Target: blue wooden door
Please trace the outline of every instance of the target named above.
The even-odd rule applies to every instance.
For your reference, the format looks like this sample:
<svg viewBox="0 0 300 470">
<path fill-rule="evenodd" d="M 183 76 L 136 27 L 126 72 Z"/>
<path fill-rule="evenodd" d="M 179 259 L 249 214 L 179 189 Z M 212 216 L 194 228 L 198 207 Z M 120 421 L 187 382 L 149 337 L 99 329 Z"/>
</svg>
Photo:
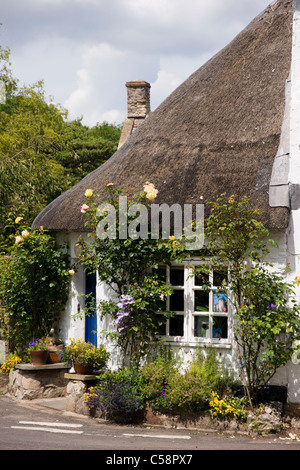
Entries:
<svg viewBox="0 0 300 470">
<path fill-rule="evenodd" d="M 95 305 L 92 304 L 92 306 L 90 305 L 88 310 L 88 314 L 85 315 L 85 341 L 90 342 L 96 346 L 97 346 L 97 318 Z M 87 303 L 93 302 L 94 304 L 96 301 L 96 273 L 86 273 L 86 286 L 85 293 L 88 297 L 87 298 Z"/>
</svg>

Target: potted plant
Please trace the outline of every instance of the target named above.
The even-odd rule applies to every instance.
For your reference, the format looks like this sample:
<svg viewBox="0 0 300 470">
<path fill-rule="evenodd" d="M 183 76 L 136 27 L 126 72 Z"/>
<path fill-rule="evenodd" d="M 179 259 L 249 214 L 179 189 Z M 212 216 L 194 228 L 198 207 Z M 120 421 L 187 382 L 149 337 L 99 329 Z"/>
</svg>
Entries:
<svg viewBox="0 0 300 470">
<path fill-rule="evenodd" d="M 31 358 L 33 366 L 34 365 L 44 365 L 47 363 L 48 351 L 49 341 L 46 337 L 41 339 L 37 338 L 36 340 L 31 340 L 28 348 Z"/>
<path fill-rule="evenodd" d="M 82 338 L 75 340 L 70 338 L 70 344 L 65 345 L 64 354 L 64 358 L 72 362 L 76 373 L 85 375 L 86 374 L 91 374 L 94 369 L 97 370 L 104 368 L 109 358 L 109 354 L 106 350 L 105 346 L 101 343 L 99 347 L 94 346 L 91 342 L 85 342 Z"/>
<path fill-rule="evenodd" d="M 51 338 L 48 348 L 49 353 L 48 356 L 47 363 L 49 364 L 60 363 L 62 360 L 64 347 L 64 343 L 61 339 L 56 340 L 55 338 Z"/>
</svg>

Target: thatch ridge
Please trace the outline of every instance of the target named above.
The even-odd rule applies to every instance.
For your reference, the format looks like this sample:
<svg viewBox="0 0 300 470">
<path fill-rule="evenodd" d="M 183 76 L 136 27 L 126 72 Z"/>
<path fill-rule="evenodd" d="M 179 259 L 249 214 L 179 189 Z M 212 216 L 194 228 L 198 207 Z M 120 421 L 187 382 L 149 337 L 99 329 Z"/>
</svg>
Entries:
<svg viewBox="0 0 300 470">
<path fill-rule="evenodd" d="M 85 200 L 84 193 L 87 188 L 91 188 L 96 192 L 101 192 L 107 181 L 122 187 L 131 187 L 140 190 L 146 181 L 152 181 L 160 192 L 155 202 L 171 204 L 175 203 L 186 204 L 206 203 L 216 199 L 221 193 L 247 195 L 261 212 L 261 218 L 269 228 L 283 229 L 288 225 L 289 209 L 281 207 L 270 209 L 268 193 L 273 164 L 279 144 L 285 105 L 285 85 L 289 74 L 291 61 L 293 8 L 291 0 L 278 0 L 252 21 L 232 42 L 194 73 L 167 98 L 139 127 L 109 160 L 47 206 L 34 221 L 33 228 L 41 226 L 49 230 L 62 231 L 84 231 L 84 222 L 80 209 Z"/>
</svg>

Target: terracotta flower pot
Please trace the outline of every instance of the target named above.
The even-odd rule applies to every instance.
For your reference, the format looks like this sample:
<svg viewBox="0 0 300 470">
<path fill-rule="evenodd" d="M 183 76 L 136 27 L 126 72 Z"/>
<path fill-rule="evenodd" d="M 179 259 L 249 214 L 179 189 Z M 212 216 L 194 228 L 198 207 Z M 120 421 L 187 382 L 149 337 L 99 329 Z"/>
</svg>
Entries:
<svg viewBox="0 0 300 470">
<path fill-rule="evenodd" d="M 31 350 L 30 353 L 33 366 L 34 365 L 45 365 L 47 362 L 48 354 L 48 350 Z"/>
<path fill-rule="evenodd" d="M 63 345 L 60 345 L 56 346 L 50 346 L 48 349 L 49 352 L 47 362 L 48 364 L 59 363 L 61 362 L 62 358 Z"/>
<path fill-rule="evenodd" d="M 93 366 L 88 365 L 86 366 L 76 363 L 74 363 L 74 369 L 76 374 L 83 375 L 88 375 L 92 374 L 93 370 Z"/>
</svg>

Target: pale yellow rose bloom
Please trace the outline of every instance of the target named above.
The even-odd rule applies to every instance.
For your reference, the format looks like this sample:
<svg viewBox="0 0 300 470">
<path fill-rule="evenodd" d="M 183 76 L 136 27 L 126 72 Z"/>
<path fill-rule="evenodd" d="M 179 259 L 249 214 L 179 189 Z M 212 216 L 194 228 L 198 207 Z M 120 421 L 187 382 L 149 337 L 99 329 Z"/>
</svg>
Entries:
<svg viewBox="0 0 300 470">
<path fill-rule="evenodd" d="M 25 238 L 29 236 L 29 234 L 28 230 L 23 230 L 21 233 L 23 238 Z"/>
</svg>

